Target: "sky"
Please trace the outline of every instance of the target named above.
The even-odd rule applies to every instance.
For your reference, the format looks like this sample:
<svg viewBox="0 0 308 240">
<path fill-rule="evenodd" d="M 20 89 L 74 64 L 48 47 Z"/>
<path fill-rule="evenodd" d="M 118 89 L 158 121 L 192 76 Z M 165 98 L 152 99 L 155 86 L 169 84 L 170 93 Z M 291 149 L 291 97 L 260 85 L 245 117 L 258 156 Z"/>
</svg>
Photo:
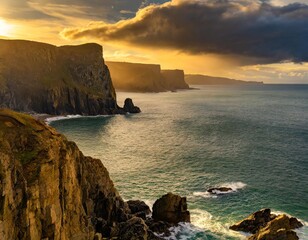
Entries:
<svg viewBox="0 0 308 240">
<path fill-rule="evenodd" d="M 163 69 L 184 69 L 186 73 L 192 74 L 196 73 L 269 83 L 308 83 L 308 0 L 294 1 L 288 0 L 142 0 L 0 0 L 0 38 L 23 39 L 38 41 L 59 45 L 68 45 L 95 42 L 104 46 L 104 60 L 161 64 Z"/>
</svg>

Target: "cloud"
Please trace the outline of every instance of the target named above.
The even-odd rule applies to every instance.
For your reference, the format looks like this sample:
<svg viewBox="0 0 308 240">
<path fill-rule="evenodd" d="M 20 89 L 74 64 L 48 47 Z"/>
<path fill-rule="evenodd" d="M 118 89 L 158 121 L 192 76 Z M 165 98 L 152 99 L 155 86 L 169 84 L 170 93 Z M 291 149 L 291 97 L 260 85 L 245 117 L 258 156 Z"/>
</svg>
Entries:
<svg viewBox="0 0 308 240">
<path fill-rule="evenodd" d="M 151 5 L 139 10 L 134 18 L 120 21 L 112 24 L 103 22 L 94 22 L 84 28 L 73 28 L 65 29 L 60 33 L 64 37 L 70 39 L 96 38 L 106 42 L 118 41 L 144 47 L 175 49 L 194 54 L 225 54 L 254 59 L 250 64 L 254 62 L 265 63 L 289 61 L 296 62 L 308 62 L 308 5 L 296 3 L 283 6 L 272 6 L 269 1 L 241 0 L 176 0 L 160 5 Z"/>
</svg>

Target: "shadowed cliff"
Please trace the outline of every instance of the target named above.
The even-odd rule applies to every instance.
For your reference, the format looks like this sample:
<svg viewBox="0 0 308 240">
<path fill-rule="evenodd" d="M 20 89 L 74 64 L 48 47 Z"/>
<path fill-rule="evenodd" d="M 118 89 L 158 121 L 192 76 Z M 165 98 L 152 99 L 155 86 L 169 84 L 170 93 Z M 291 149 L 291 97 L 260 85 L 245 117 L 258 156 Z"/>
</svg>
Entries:
<svg viewBox="0 0 308 240">
<path fill-rule="evenodd" d="M 107 61 L 106 63 L 110 70 L 114 85 L 117 90 L 137 92 L 155 92 L 174 91 L 178 89 L 187 89 L 190 87 L 185 83 L 184 76 L 184 72 L 181 70 L 161 70 L 160 65 L 150 64 L 131 63 L 123 62 L 111 62 Z"/>
<path fill-rule="evenodd" d="M 220 77 L 214 77 L 205 75 L 195 74 L 189 74 L 185 75 L 185 80 L 188 84 L 193 85 L 230 85 L 249 84 L 263 84 L 263 82 L 248 81 L 238 80 L 228 78 Z"/>
<path fill-rule="evenodd" d="M 66 46 L 58 47 L 43 43 L 19 40 L 0 40 L 0 107 L 7 107 L 15 110 L 22 111 L 52 114 L 56 115 L 63 114 L 80 114 L 87 115 L 108 114 L 117 113 L 118 109 L 116 101 L 116 96 L 110 76 L 108 68 L 104 63 L 102 56 L 102 47 L 97 44 L 86 44 L 78 46 Z"/>
</svg>

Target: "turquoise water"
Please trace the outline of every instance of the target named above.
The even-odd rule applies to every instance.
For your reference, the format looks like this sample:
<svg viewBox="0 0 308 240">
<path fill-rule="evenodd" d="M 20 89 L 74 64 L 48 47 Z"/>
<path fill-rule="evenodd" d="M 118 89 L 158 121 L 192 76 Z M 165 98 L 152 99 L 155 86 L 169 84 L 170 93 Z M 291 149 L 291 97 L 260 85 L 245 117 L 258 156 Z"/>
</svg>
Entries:
<svg viewBox="0 0 308 240">
<path fill-rule="evenodd" d="M 265 85 L 263 86 L 212 86 L 200 87 L 200 90 L 182 91 L 175 93 L 143 94 L 131 93 L 118 93 L 118 102 L 122 102 L 127 97 L 132 97 L 135 103 L 142 109 L 142 113 L 135 115 L 79 118 L 52 122 L 51 124 L 71 140 L 76 141 L 81 150 L 87 155 L 101 159 L 108 169 L 115 184 L 124 199 L 141 199 L 151 204 L 160 196 L 170 191 L 187 197 L 192 217 L 192 225 L 186 224 L 175 229 L 170 239 L 241 239 L 244 235 L 228 230 L 228 226 L 253 212 L 265 207 L 292 215 L 308 223 L 308 85 Z M 235 192 L 214 197 L 206 193 L 207 188 L 215 186 L 229 186 L 236 190 Z M 299 233 L 301 239 L 308 239 L 308 227 L 303 227 Z"/>
</svg>

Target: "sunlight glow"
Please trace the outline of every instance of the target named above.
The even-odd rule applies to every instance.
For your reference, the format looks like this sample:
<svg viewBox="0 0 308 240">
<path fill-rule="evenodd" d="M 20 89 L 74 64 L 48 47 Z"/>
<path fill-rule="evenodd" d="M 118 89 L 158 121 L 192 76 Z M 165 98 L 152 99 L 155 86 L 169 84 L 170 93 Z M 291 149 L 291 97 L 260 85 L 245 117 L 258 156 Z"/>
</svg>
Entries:
<svg viewBox="0 0 308 240">
<path fill-rule="evenodd" d="M 4 20 L 0 19 L 0 36 L 6 36 L 6 37 L 10 36 L 11 31 L 13 27 Z"/>
</svg>

